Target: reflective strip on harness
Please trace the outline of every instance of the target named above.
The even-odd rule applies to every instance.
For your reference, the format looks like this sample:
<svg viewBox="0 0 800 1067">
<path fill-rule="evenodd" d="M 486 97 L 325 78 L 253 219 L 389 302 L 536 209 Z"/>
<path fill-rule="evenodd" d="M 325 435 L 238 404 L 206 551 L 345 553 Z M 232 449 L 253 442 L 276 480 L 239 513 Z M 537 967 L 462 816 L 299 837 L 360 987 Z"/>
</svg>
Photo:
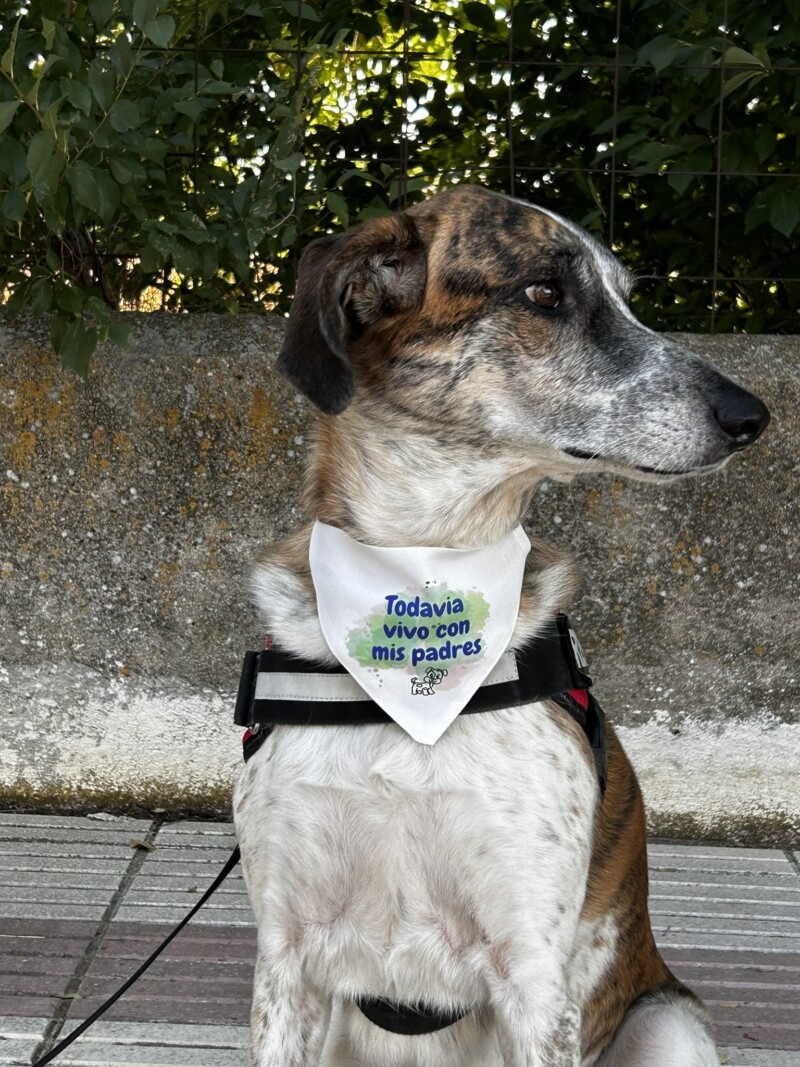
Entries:
<svg viewBox="0 0 800 1067">
<path fill-rule="evenodd" d="M 371 698 L 349 674 L 313 673 L 300 673 L 285 671 L 258 672 L 253 701 L 306 701 L 343 702 L 354 701 L 372 703 Z M 514 652 L 506 651 L 483 683 L 482 687 L 516 681 L 520 677 Z"/>
</svg>

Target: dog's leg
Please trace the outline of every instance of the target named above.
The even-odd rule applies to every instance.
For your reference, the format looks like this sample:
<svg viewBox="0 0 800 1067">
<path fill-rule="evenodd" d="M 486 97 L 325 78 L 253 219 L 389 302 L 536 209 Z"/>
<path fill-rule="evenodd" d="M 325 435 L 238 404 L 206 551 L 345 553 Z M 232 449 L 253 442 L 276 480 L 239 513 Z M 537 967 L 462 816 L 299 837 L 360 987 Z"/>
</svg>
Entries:
<svg viewBox="0 0 800 1067">
<path fill-rule="evenodd" d="M 507 1067 L 580 1067 L 579 1041 L 580 1031 L 579 1013 L 564 994 L 559 994 L 560 976 L 556 974 L 546 975 L 537 971 L 523 987 L 507 985 L 492 999 L 498 1025 L 498 1037 Z"/>
<path fill-rule="evenodd" d="M 614 1037 L 611 1045 L 596 1062 L 595 1067 L 719 1067 L 719 1059 L 710 1030 L 710 1023 L 703 1007 L 691 996 L 671 991 L 661 991 L 644 997 L 629 1009 Z"/>
<path fill-rule="evenodd" d="M 260 946 L 256 963 L 251 1019 L 251 1067 L 318 1067 L 329 1024 L 331 1009 L 331 999 L 304 978 L 299 960 L 282 958 L 277 963 L 275 954 L 264 946 Z"/>
</svg>

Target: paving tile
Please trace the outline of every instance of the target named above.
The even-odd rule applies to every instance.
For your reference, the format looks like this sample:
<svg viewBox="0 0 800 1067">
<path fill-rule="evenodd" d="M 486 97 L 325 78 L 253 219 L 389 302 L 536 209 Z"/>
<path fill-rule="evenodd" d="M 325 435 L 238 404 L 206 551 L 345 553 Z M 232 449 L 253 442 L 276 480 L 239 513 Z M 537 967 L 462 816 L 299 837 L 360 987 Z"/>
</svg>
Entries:
<svg viewBox="0 0 800 1067">
<path fill-rule="evenodd" d="M 720 1055 L 721 1063 L 730 1067 L 800 1067 L 800 1056 L 795 1052 L 787 1051 L 720 1048 Z"/>
<path fill-rule="evenodd" d="M 695 872 L 690 872 L 676 867 L 669 871 L 650 869 L 650 883 L 651 891 L 658 891 L 661 886 L 667 889 L 673 886 L 700 886 L 740 888 L 768 892 L 774 890 L 786 893 L 797 893 L 800 888 L 800 878 L 790 869 L 780 868 L 781 873 L 769 872 L 751 873 L 747 874 L 736 871 L 725 871 L 705 872 L 700 880 Z"/>
<path fill-rule="evenodd" d="M 135 1065 L 139 1067 L 241 1067 L 247 1067 L 248 1028 L 244 1026 L 165 1025 L 156 1023 L 116 1023 L 98 1022 L 59 1057 L 59 1064 L 75 1067 L 109 1065 L 116 1067 Z M 64 1037 L 69 1031 L 68 1026 L 64 1031 Z"/>
<path fill-rule="evenodd" d="M 222 837 L 235 840 L 235 832 L 232 822 L 209 822 L 193 820 L 184 820 L 166 823 L 162 827 L 159 836 L 167 837 L 171 835 L 188 835 L 192 837 Z"/>
<path fill-rule="evenodd" d="M 776 885 L 744 885 L 720 883 L 673 883 L 653 882 L 649 896 L 651 911 L 669 906 L 667 902 L 674 900 L 681 901 L 713 902 L 727 901 L 759 905 L 772 901 L 779 905 L 800 906 L 800 887 Z"/>
<path fill-rule="evenodd" d="M 103 916 L 113 893 L 129 866 L 133 853 L 130 843 L 132 837 L 144 837 L 150 826 L 148 821 L 131 819 L 99 821 L 84 817 L 67 818 L 56 816 L 37 817 L 5 813 L 0 821 L 0 865 L 2 869 L 0 900 L 0 915 L 9 918 L 50 918 L 54 920 L 98 920 Z"/>
<path fill-rule="evenodd" d="M 249 1016 L 256 944 L 254 927 L 221 927 L 214 925 L 197 925 L 193 922 L 180 933 L 146 974 L 109 1012 L 107 1018 L 112 1020 L 155 1021 L 178 1023 L 210 1022 L 246 1024 Z M 120 922 L 112 925 L 89 969 L 81 988 L 81 999 L 74 1002 L 70 1014 L 74 1018 L 87 1016 L 130 975 L 171 930 L 171 926 Z"/>
<path fill-rule="evenodd" d="M 768 937 L 779 938 L 787 941 L 786 949 L 800 947 L 800 939 L 797 921 L 769 914 L 767 918 L 744 918 L 726 915 L 722 913 L 715 915 L 709 912 L 693 908 L 691 911 L 681 912 L 674 910 L 668 913 L 657 913 L 652 916 L 653 928 L 676 931 L 690 931 L 709 934 L 723 934 L 737 940 L 730 941 L 732 946 L 741 945 L 744 938 L 751 937 Z"/>
<path fill-rule="evenodd" d="M 47 1016 L 24 1018 L 0 1015 L 0 1063 L 5 1067 L 9 1065 L 29 1067 L 32 1054 L 41 1040 L 48 1020 Z"/>
<path fill-rule="evenodd" d="M 651 841 L 648 844 L 648 855 L 652 857 L 663 855 L 672 855 L 686 857 L 709 857 L 717 860 L 727 858 L 738 860 L 744 855 L 753 858 L 762 858 L 772 861 L 784 854 L 780 850 L 772 849 L 744 848 L 732 846 L 707 845 L 702 843 L 696 844 L 683 844 L 676 842 Z"/>
<path fill-rule="evenodd" d="M 735 1067 L 800 1067 L 800 874 L 781 851 L 658 844 L 650 847 L 651 899 L 654 933 L 672 969 L 707 1001 L 716 1023 L 724 1061 Z M 0 1014 L 0 1065 L 25 1063 L 40 1036 L 42 1023 L 62 1001 L 64 991 L 132 857 L 130 837 L 143 837 L 150 826 L 144 821 L 0 815 Z M 144 1067 L 244 1067 L 256 932 L 240 871 L 236 871 L 139 983 L 59 1061 L 67 1067 L 135 1064 Z M 236 843 L 231 824 L 188 821 L 164 825 L 156 837 L 156 851 L 140 855 L 141 865 L 90 964 L 77 999 L 71 1001 L 70 1020 L 83 1018 L 122 983 L 191 907 L 219 871 Z"/>
<path fill-rule="evenodd" d="M 188 912 L 225 863 L 237 843 L 230 824 L 185 822 L 164 825 L 155 839 L 156 850 L 148 854 L 140 871 L 126 896 L 116 919 L 120 922 L 143 922 L 176 923 Z M 238 867 L 192 922 L 202 925 L 251 926 L 254 920 L 241 873 Z"/>
<path fill-rule="evenodd" d="M 648 845 L 648 865 L 654 870 L 676 868 L 687 870 L 708 871 L 725 870 L 740 871 L 744 870 L 761 871 L 772 871 L 779 874 L 782 870 L 795 871 L 786 854 L 780 850 L 764 850 L 745 848 L 712 848 L 697 846 L 696 852 L 694 846 L 677 847 L 660 845 Z"/>
<path fill-rule="evenodd" d="M 60 1004 L 66 992 L 68 983 L 97 929 L 96 922 L 58 922 L 51 919 L 0 918 L 0 1016 L 17 1017 L 49 1017 Z"/>
</svg>

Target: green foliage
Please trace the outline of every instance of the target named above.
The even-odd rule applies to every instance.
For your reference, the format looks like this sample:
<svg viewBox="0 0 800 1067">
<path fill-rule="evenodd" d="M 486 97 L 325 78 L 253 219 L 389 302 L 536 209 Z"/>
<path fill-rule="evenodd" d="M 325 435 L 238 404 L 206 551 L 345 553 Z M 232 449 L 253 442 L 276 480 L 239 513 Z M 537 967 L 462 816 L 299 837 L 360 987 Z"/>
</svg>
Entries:
<svg viewBox="0 0 800 1067">
<path fill-rule="evenodd" d="M 680 5 L 668 0 L 640 0 L 624 7 L 619 51 L 615 48 L 616 4 L 571 0 L 514 0 L 513 43 L 498 4 L 413 5 L 410 50 L 436 54 L 413 62 L 408 84 L 412 113 L 419 103 L 410 131 L 409 197 L 465 178 L 540 203 L 579 221 L 616 250 L 640 278 L 637 311 L 650 326 L 663 329 L 709 329 L 712 301 L 716 304 L 716 329 L 793 332 L 800 330 L 800 283 L 774 279 L 800 278 L 800 179 L 800 82 L 797 77 L 800 4 L 783 0 L 766 11 L 743 0 L 728 0 L 728 36 L 722 36 L 723 3 Z M 347 70 L 354 104 L 347 121 L 321 110 L 315 124 L 316 157 L 336 161 L 327 174 L 342 185 L 352 217 L 375 208 L 375 191 L 345 177 L 363 166 L 381 180 L 383 202 L 394 208 L 401 195 L 399 151 L 404 116 L 397 47 L 392 84 L 385 65 L 362 57 Z M 365 28 L 366 48 L 376 50 L 400 38 L 403 5 L 386 5 L 377 17 L 381 36 Z M 710 281 L 718 241 L 716 301 Z M 515 62 L 509 86 L 509 54 Z"/>
<path fill-rule="evenodd" d="M 29 0 L 5 5 L 0 18 L 0 284 L 11 306 L 51 314 L 53 343 L 65 362 L 83 371 L 98 341 L 124 333 L 111 312 L 146 299 L 170 309 L 230 311 L 287 307 L 297 250 L 312 236 L 387 212 L 452 182 L 471 180 L 548 205 L 588 226 L 642 276 L 640 313 L 653 326 L 672 329 L 707 328 L 712 286 L 694 280 L 711 275 L 715 240 L 720 278 L 716 300 L 718 329 L 797 331 L 800 284 L 747 278 L 800 278 L 797 232 L 800 214 L 800 85 L 796 73 L 800 10 L 797 0 L 781 0 L 768 10 L 743 0 L 728 0 L 728 31 L 723 36 L 721 5 L 639 0 L 626 7 L 619 46 L 614 45 L 616 5 L 585 0 L 515 0 L 512 41 L 505 5 L 474 0 L 437 0 L 411 5 L 411 31 L 404 35 L 404 4 L 347 0 L 199 0 L 199 24 L 195 25 L 195 0 Z"/>
<path fill-rule="evenodd" d="M 154 0 L 93 0 L 64 4 L 64 0 L 28 0 L 22 14 L 3 15 L 0 43 L 0 245 L 3 267 L 0 283 L 12 311 L 28 305 L 36 314 L 51 313 L 53 345 L 66 363 L 84 372 L 98 340 L 124 336 L 111 312 L 136 303 L 147 290 L 163 308 L 222 311 L 269 305 L 277 285 L 275 268 L 297 236 L 288 224 L 320 195 L 297 180 L 303 131 L 324 59 L 338 44 L 335 33 L 294 66 L 280 53 L 294 45 L 283 4 L 212 0 L 201 3 L 201 25 L 194 27 L 194 0 L 166 5 Z"/>
</svg>

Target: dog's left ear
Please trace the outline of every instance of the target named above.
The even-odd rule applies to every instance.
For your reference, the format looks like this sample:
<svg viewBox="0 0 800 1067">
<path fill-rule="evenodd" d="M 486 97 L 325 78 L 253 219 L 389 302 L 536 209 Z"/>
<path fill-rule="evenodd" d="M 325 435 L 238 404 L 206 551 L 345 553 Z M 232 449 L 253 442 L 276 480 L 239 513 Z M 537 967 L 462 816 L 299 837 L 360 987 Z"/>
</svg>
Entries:
<svg viewBox="0 0 800 1067">
<path fill-rule="evenodd" d="M 341 236 L 323 238 L 310 244 L 301 258 L 296 293 L 277 365 L 308 398 L 327 414 L 339 414 L 352 401 L 355 385 L 349 350 L 368 328 L 381 320 L 416 309 L 423 301 L 426 277 L 425 246 L 413 221 L 406 214 L 373 220 Z"/>
</svg>

